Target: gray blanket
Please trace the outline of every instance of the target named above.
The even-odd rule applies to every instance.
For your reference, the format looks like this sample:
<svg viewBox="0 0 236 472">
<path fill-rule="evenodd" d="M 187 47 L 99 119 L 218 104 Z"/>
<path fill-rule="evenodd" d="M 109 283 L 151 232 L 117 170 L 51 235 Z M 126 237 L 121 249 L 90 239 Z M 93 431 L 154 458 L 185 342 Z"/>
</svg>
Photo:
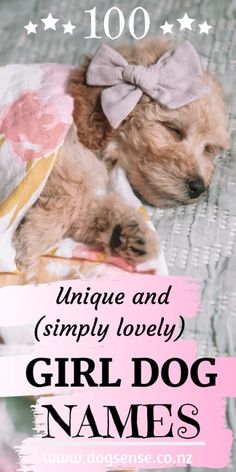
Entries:
<svg viewBox="0 0 236 472">
<path fill-rule="evenodd" d="M 89 27 L 88 16 L 86 21 L 81 21 L 83 10 L 88 10 L 97 4 L 97 33 L 104 36 L 102 24 L 105 11 L 114 4 L 128 13 L 137 6 L 144 6 L 151 14 L 151 25 L 150 34 L 157 34 L 165 20 L 176 24 L 174 39 L 188 39 L 193 42 L 202 58 L 203 65 L 207 67 L 223 81 L 229 104 L 230 131 L 232 143 L 231 150 L 221 154 L 218 158 L 213 182 L 207 194 L 195 205 L 162 211 L 153 209 L 153 218 L 163 244 L 169 268 L 170 274 L 189 275 L 198 279 L 202 286 L 202 311 L 196 319 L 188 323 L 188 330 L 186 334 L 198 340 L 200 355 L 236 355 L 236 255 L 235 246 L 236 224 L 236 168 L 235 161 L 236 147 L 235 143 L 236 129 L 236 0 L 133 0 L 107 0 L 21 0 L 0 0 L 0 64 L 19 62 L 23 63 L 46 62 L 62 62 L 78 64 L 84 53 L 94 52 L 101 40 L 82 38 L 88 34 Z M 46 17 L 50 11 L 56 17 L 62 19 L 64 24 L 69 20 L 79 26 L 73 36 L 62 34 L 62 25 L 57 32 L 48 31 L 44 33 L 40 19 Z M 197 25 L 190 31 L 179 32 L 175 19 L 182 17 L 186 11 L 201 24 L 205 19 L 214 26 L 209 36 L 197 34 Z M 236 432 L 236 413 L 235 402 L 232 398 L 228 403 L 228 425 Z M 23 27 L 29 20 L 40 25 L 38 34 L 27 36 Z M 234 471 L 236 467 L 236 448 L 230 466 L 223 470 Z M 126 27 L 121 41 L 133 41 Z M 142 24 L 138 22 L 137 31 L 142 31 Z"/>
</svg>

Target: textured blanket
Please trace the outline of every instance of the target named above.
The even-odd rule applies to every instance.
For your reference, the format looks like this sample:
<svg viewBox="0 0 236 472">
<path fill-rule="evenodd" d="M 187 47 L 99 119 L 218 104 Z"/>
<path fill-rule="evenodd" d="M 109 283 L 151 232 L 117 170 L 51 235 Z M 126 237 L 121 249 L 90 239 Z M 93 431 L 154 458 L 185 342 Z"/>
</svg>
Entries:
<svg viewBox="0 0 236 472">
<path fill-rule="evenodd" d="M 55 64 L 43 65 L 9 65 L 0 69 L 0 273 L 15 273 L 17 279 L 13 278 L 13 282 L 22 278 L 14 262 L 15 252 L 12 242 L 12 236 L 20 221 L 39 196 L 45 184 L 65 138 L 72 124 L 72 114 L 73 102 L 71 97 L 66 94 L 65 85 L 70 69 L 69 67 Z M 69 278 L 86 278 L 110 275 L 116 273 L 111 267 L 117 267 L 121 270 L 154 273 L 166 273 L 166 266 L 162 255 L 154 260 L 134 268 L 118 257 L 110 257 L 88 246 L 67 239 L 58 242 L 57 246 L 52 248 L 42 259 L 38 270 L 31 274 L 30 281 L 37 282 Z M 131 204 L 142 212 L 150 226 L 149 216 L 133 193 L 123 172 L 120 168 L 116 168 L 111 176 L 111 187 L 124 196 Z M 5 276 L 2 283 L 9 283 L 9 276 Z"/>
</svg>

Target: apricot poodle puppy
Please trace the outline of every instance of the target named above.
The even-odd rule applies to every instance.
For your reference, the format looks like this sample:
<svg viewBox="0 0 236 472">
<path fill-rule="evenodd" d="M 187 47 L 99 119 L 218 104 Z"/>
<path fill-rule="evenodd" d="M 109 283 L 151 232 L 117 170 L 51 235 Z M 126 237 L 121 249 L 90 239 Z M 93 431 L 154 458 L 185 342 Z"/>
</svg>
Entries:
<svg viewBox="0 0 236 472">
<path fill-rule="evenodd" d="M 170 108 L 144 92 L 133 109 L 128 114 L 116 127 L 112 126 L 105 115 L 101 103 L 101 95 L 106 86 L 88 85 L 86 78 L 91 58 L 86 63 L 73 71 L 68 81 L 68 93 L 74 98 L 74 125 L 70 131 L 40 198 L 28 212 L 15 234 L 16 260 L 19 267 L 23 269 L 29 268 L 61 238 L 70 237 L 79 242 L 100 245 L 108 252 L 118 254 L 133 264 L 147 260 L 154 255 L 158 249 L 154 232 L 146 226 L 140 214 L 132 208 L 118 195 L 107 191 L 109 180 L 109 171 L 117 161 L 123 167 L 134 190 L 150 204 L 159 208 L 192 203 L 208 188 L 212 178 L 214 166 L 214 158 L 221 148 L 228 148 L 227 117 L 221 85 L 207 71 L 203 72 L 201 79 L 203 84 L 208 87 L 209 91 L 193 101 L 177 108 Z M 167 42 L 160 40 L 153 40 L 133 46 L 121 47 L 119 52 L 128 64 L 149 67 L 157 62 L 172 46 Z"/>
</svg>

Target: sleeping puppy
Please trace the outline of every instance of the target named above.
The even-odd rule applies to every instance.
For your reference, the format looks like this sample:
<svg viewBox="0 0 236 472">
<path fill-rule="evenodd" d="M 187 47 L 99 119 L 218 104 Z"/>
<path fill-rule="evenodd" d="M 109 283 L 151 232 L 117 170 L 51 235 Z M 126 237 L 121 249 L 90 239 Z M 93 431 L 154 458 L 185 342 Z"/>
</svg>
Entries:
<svg viewBox="0 0 236 472">
<path fill-rule="evenodd" d="M 123 167 L 134 190 L 150 204 L 160 208 L 193 203 L 207 190 L 212 178 L 214 167 L 214 158 L 220 150 L 228 147 L 227 118 L 221 85 L 206 70 L 201 77 L 196 50 L 187 42 L 175 53 L 168 42 L 156 39 L 133 46 L 121 47 L 119 53 L 105 46 L 83 65 L 73 71 L 68 81 L 68 92 L 74 99 L 74 126 L 70 131 L 40 198 L 28 212 L 15 234 L 16 259 L 18 267 L 26 269 L 35 265 L 40 256 L 48 251 L 60 238 L 71 237 L 76 241 L 103 246 L 105 251 L 119 255 L 131 263 L 140 263 L 152 257 L 158 250 L 155 234 L 147 227 L 139 213 L 131 207 L 118 195 L 107 191 L 110 170 L 117 161 Z M 196 75 L 191 78 L 192 69 Z"/>
</svg>

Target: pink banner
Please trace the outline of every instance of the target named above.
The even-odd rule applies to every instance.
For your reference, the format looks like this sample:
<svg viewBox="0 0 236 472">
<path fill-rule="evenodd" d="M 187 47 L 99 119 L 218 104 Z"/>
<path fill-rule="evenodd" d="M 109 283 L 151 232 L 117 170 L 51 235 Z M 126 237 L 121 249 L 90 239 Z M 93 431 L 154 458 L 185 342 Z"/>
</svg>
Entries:
<svg viewBox="0 0 236 472">
<path fill-rule="evenodd" d="M 39 397 L 34 411 L 35 419 L 35 436 L 24 441 L 19 450 L 21 471 L 53 471 L 62 463 L 73 472 L 82 464 L 83 472 L 133 468 L 138 469 L 151 469 L 186 466 L 221 468 L 228 465 L 233 434 L 227 429 L 224 416 L 225 405 L 223 397 L 236 396 L 236 385 L 231 381 L 236 365 L 236 358 L 198 358 L 196 341 L 184 339 L 185 318 L 195 316 L 199 309 L 199 288 L 193 281 L 178 277 L 138 276 L 113 281 L 75 281 L 35 287 L 5 288 L 0 291 L 1 319 L 1 325 L 29 325 L 35 341 L 31 352 L 25 355 L 0 358 L 0 372 L 5 381 L 1 389 L 1 396 L 34 395 Z M 17 316 L 15 312 L 16 298 L 18 303 Z"/>
</svg>

